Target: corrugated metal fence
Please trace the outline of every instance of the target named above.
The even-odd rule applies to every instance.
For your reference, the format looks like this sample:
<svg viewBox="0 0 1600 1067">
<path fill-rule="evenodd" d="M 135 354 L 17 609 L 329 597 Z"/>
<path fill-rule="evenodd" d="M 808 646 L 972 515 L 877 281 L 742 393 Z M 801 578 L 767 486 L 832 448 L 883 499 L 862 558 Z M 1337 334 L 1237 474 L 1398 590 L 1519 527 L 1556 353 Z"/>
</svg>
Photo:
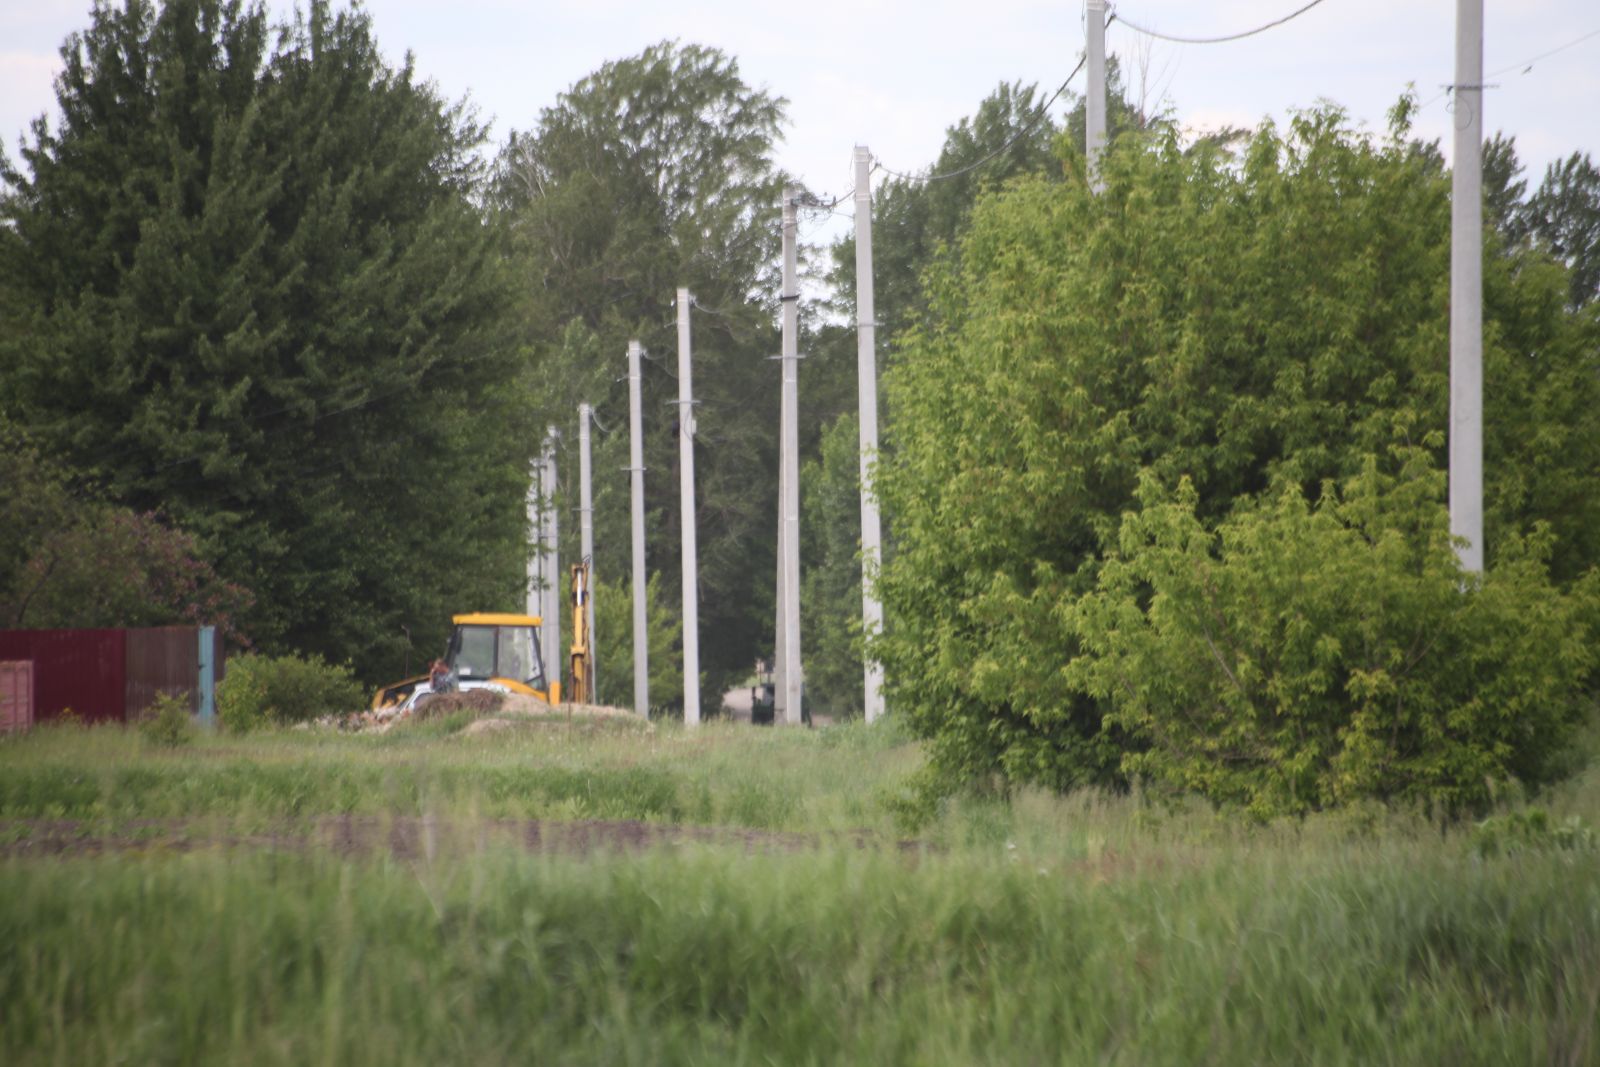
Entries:
<svg viewBox="0 0 1600 1067">
<path fill-rule="evenodd" d="M 146 709 L 161 692 L 188 696 L 191 711 L 209 719 L 212 683 L 221 677 L 222 651 L 213 627 L 186 627 L 134 629 L 27 630 L 0 631 L 0 661 L 31 661 L 34 721 L 43 722 L 70 714 L 83 721 L 130 721 Z"/>
<path fill-rule="evenodd" d="M 33 678 L 31 661 L 0 661 L 0 733 L 27 729 L 33 723 Z"/>
</svg>

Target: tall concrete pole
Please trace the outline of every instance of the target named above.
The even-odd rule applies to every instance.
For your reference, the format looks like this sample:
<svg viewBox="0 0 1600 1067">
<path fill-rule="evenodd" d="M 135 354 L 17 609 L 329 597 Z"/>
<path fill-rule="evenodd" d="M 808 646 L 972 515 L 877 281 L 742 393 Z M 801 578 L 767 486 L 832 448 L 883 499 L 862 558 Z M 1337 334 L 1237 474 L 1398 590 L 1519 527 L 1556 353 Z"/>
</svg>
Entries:
<svg viewBox="0 0 1600 1067">
<path fill-rule="evenodd" d="M 644 533 L 644 469 L 642 451 L 642 431 L 640 371 L 641 345 L 637 340 L 631 340 L 628 348 L 630 416 L 630 464 L 631 486 L 634 707 L 639 716 L 649 716 L 645 554 Z"/>
<path fill-rule="evenodd" d="M 1451 361 L 1451 414 L 1449 438 L 1449 508 L 1452 534 L 1470 543 L 1458 550 L 1463 570 L 1477 573 L 1484 569 L 1482 482 L 1483 478 L 1482 414 L 1482 177 L 1481 150 L 1483 135 L 1482 104 L 1483 0 L 1457 0 L 1456 55 L 1454 95 L 1454 139 L 1452 184 Z"/>
<path fill-rule="evenodd" d="M 1090 186 L 1095 193 L 1102 192 L 1104 185 L 1100 172 L 1100 163 L 1106 142 L 1106 69 L 1105 38 L 1106 0 L 1085 0 L 1087 63 L 1088 86 L 1086 100 L 1086 153 Z"/>
<path fill-rule="evenodd" d="M 698 581 L 693 441 L 695 427 L 691 373 L 690 295 L 686 288 L 677 288 L 677 300 L 681 542 L 683 671 L 684 675 L 684 719 L 687 726 L 698 725 L 701 717 L 699 681 L 698 614 Z"/>
<path fill-rule="evenodd" d="M 858 381 L 863 622 L 863 634 L 872 635 L 882 632 L 883 607 L 873 587 L 881 562 L 881 529 L 877 498 L 870 479 L 878 451 L 877 379 L 875 353 L 875 320 L 870 181 L 870 152 L 864 145 L 855 147 L 855 240 L 857 281 Z M 864 711 L 867 722 L 875 721 L 884 712 L 882 666 L 868 654 L 864 664 Z"/>
<path fill-rule="evenodd" d="M 560 682 L 565 661 L 560 636 L 560 590 L 557 463 L 556 459 L 557 431 L 553 426 L 548 429 L 543 462 L 542 525 L 543 540 L 542 553 L 543 572 L 542 609 L 542 657 L 549 681 Z"/>
<path fill-rule="evenodd" d="M 544 609 L 542 594 L 544 577 L 543 562 L 543 506 L 544 458 L 542 453 L 530 462 L 529 475 L 529 487 L 525 503 L 528 528 L 531 543 L 526 571 L 525 614 L 532 616 L 541 615 Z M 540 652 L 542 657 L 545 648 L 541 641 Z"/>
<path fill-rule="evenodd" d="M 773 720 L 775 724 L 786 720 L 787 696 L 785 679 L 787 658 L 786 643 L 787 598 L 785 593 L 786 543 L 785 503 L 787 496 L 788 470 L 782 447 L 782 399 L 780 390 L 780 432 L 778 506 L 776 518 L 777 535 L 775 579 L 775 636 L 772 666 L 773 692 Z"/>
<path fill-rule="evenodd" d="M 784 191 L 783 214 L 782 347 L 781 463 L 783 470 L 781 492 L 784 617 L 783 638 L 783 678 L 785 722 L 798 725 L 802 722 L 802 680 L 800 618 L 798 417 L 797 386 L 798 340 L 797 200 L 800 190 L 791 186 Z"/>
<path fill-rule="evenodd" d="M 589 676 L 594 703 L 599 703 L 596 667 L 598 657 L 594 623 L 594 554 L 593 533 L 591 432 L 592 408 L 587 404 L 579 404 L 580 530 L 582 560 L 590 567 L 589 594 L 586 598 L 585 609 L 589 651 Z M 581 701 L 589 698 L 588 694 L 574 694 L 574 699 Z"/>
</svg>

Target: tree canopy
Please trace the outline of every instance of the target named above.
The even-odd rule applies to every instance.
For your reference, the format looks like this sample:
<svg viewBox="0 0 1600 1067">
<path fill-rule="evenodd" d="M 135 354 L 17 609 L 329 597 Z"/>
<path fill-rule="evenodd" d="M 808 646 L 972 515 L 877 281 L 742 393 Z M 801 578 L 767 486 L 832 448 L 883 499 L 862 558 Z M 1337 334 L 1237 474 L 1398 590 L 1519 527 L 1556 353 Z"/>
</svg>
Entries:
<svg viewBox="0 0 1600 1067">
<path fill-rule="evenodd" d="M 932 742 L 940 765 L 955 773 L 1058 785 L 1117 780 L 1142 741 L 1066 668 L 1082 648 L 1065 606 L 1090 592 L 1143 476 L 1169 487 L 1188 480 L 1196 517 L 1209 527 L 1281 484 L 1315 495 L 1403 445 L 1424 446 L 1442 466 L 1448 387 L 1448 182 L 1435 163 L 1406 144 L 1403 110 L 1392 139 L 1379 143 L 1353 134 L 1335 108 L 1299 114 L 1286 130 L 1262 126 L 1238 155 L 1217 144 L 1187 152 L 1172 131 L 1119 139 L 1106 158 L 1104 195 L 1093 197 L 1083 183 L 1022 179 L 978 203 L 958 258 L 936 266 L 928 278 L 929 319 L 892 352 L 887 384 L 892 444 L 880 481 L 897 548 L 882 584 L 890 616 L 882 651 L 892 700 Z M 1486 260 L 1486 486 L 1490 567 L 1512 534 L 1543 521 L 1556 536 L 1551 566 L 1558 582 L 1569 582 L 1597 561 L 1595 497 L 1585 489 L 1600 463 L 1596 450 L 1596 322 L 1566 311 L 1567 271 L 1531 250 Z"/>
<path fill-rule="evenodd" d="M 504 326 L 512 288 L 494 239 L 473 203 L 483 133 L 468 113 L 381 59 L 368 15 L 318 2 L 274 33 L 262 6 L 231 0 L 132 0 L 124 7 L 96 6 L 89 27 L 64 44 L 59 129 L 38 119 L 18 165 L 5 162 L 6 194 L 0 204 L 0 381 L 10 412 L 44 448 L 99 484 L 108 499 L 142 512 L 157 508 L 196 537 L 221 574 L 257 593 L 241 625 L 265 649 L 315 649 L 376 676 L 399 667 L 409 625 L 426 645 L 442 642 L 452 608 L 514 604 L 523 548 L 521 496 L 529 445 L 514 387 L 522 361 Z"/>
<path fill-rule="evenodd" d="M 523 314 L 541 368 L 537 404 L 555 426 L 570 426 L 579 402 L 590 402 L 609 428 L 626 427 L 625 350 L 634 337 L 647 349 L 644 416 L 649 569 L 677 588 L 679 527 L 674 291 L 687 286 L 696 300 L 694 335 L 697 504 L 700 554 L 702 661 L 714 694 L 727 677 L 747 673 L 771 631 L 770 583 L 774 562 L 777 378 L 775 316 L 780 200 L 785 179 L 772 160 L 785 115 L 785 100 L 745 83 L 735 60 L 713 48 L 667 42 L 604 66 L 563 93 L 529 131 L 514 133 L 497 161 L 493 201 L 511 237 L 517 267 L 533 280 Z M 625 432 L 597 435 L 594 513 L 599 580 L 617 588 L 627 579 L 629 533 Z M 562 500 L 573 504 L 577 455 L 568 450 Z M 576 558 L 576 524 L 567 523 L 561 553 Z M 621 678 L 600 679 L 609 700 Z"/>
</svg>

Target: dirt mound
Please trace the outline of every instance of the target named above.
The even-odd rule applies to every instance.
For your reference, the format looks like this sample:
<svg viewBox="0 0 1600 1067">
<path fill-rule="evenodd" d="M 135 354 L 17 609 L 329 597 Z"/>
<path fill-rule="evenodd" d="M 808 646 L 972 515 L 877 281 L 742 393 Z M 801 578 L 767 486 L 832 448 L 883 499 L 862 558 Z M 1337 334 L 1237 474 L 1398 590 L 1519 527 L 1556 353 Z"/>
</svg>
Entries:
<svg viewBox="0 0 1600 1067">
<path fill-rule="evenodd" d="M 582 726 L 587 728 L 654 729 L 650 723 L 627 709 L 597 705 L 565 703 L 554 707 L 537 698 L 518 694 L 506 694 L 498 708 L 469 724 L 463 732 L 464 736 L 473 737 L 503 733 L 522 727 L 559 727 Z"/>
<path fill-rule="evenodd" d="M 619 718 L 642 721 L 629 709 L 609 706 L 572 703 L 563 703 L 558 706 L 553 706 L 534 697 L 517 694 L 507 694 L 499 710 L 501 717 L 549 716 L 554 715 L 565 716 L 569 715 L 590 718 Z"/>
<path fill-rule="evenodd" d="M 419 722 L 447 716 L 463 710 L 480 715 L 499 711 L 508 695 L 490 690 L 479 689 L 461 692 L 440 693 L 420 698 L 411 716 Z"/>
<path fill-rule="evenodd" d="M 539 724 L 608 723 L 619 727 L 652 728 L 648 722 L 627 709 L 597 705 L 575 704 L 551 705 L 533 696 L 482 689 L 423 695 L 409 708 L 396 705 L 344 715 L 331 715 L 315 721 L 317 726 L 353 732 L 383 733 L 400 724 L 439 720 L 465 711 L 474 718 L 464 732 L 469 736 L 500 732 L 516 725 Z"/>
</svg>

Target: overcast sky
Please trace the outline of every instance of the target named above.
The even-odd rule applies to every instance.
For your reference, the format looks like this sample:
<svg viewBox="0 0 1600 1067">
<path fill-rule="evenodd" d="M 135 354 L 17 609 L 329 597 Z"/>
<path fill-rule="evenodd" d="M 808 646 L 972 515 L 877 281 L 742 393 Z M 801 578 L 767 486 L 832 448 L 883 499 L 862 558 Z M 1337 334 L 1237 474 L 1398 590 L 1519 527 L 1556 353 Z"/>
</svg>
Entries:
<svg viewBox="0 0 1600 1067">
<path fill-rule="evenodd" d="M 530 0 L 369 0 L 381 46 L 396 60 L 409 48 L 421 73 L 452 99 L 470 95 L 502 141 L 510 129 L 527 129 L 562 90 L 609 59 L 626 57 L 665 37 L 713 45 L 737 57 L 745 80 L 789 99 L 790 127 L 778 161 L 820 193 L 842 192 L 850 185 L 851 146 L 865 143 L 887 167 L 912 171 L 933 161 L 948 126 L 969 113 L 1001 81 L 1020 80 L 1053 90 L 1073 67 L 1084 45 L 1082 0 L 818 0 L 786 7 L 740 0 L 687 0 L 679 5 L 620 0 L 555 3 Z M 1185 126 L 1250 125 L 1326 99 L 1340 103 L 1369 128 L 1382 129 L 1386 110 L 1410 82 L 1428 104 L 1417 121 L 1420 134 L 1447 139 L 1450 117 L 1440 88 L 1452 79 L 1455 0 L 1328 0 L 1293 21 L 1241 42 L 1200 46 L 1150 41 L 1114 21 L 1107 42 L 1151 101 L 1163 102 Z M 1600 8 L 1595 0 L 1486 0 L 1486 76 L 1486 129 L 1513 133 L 1531 175 L 1575 150 L 1600 154 Z M 89 0 L 0 0 L 0 130 L 11 158 L 30 118 L 51 109 L 60 42 L 88 22 Z M 1129 20 L 1177 35 L 1205 36 L 1241 31 L 1287 14 L 1304 0 L 1126 0 L 1112 7 Z M 1524 69 L 1525 61 L 1588 35 L 1594 35 Z M 289 11 L 292 3 L 271 0 L 273 12 Z"/>
</svg>

